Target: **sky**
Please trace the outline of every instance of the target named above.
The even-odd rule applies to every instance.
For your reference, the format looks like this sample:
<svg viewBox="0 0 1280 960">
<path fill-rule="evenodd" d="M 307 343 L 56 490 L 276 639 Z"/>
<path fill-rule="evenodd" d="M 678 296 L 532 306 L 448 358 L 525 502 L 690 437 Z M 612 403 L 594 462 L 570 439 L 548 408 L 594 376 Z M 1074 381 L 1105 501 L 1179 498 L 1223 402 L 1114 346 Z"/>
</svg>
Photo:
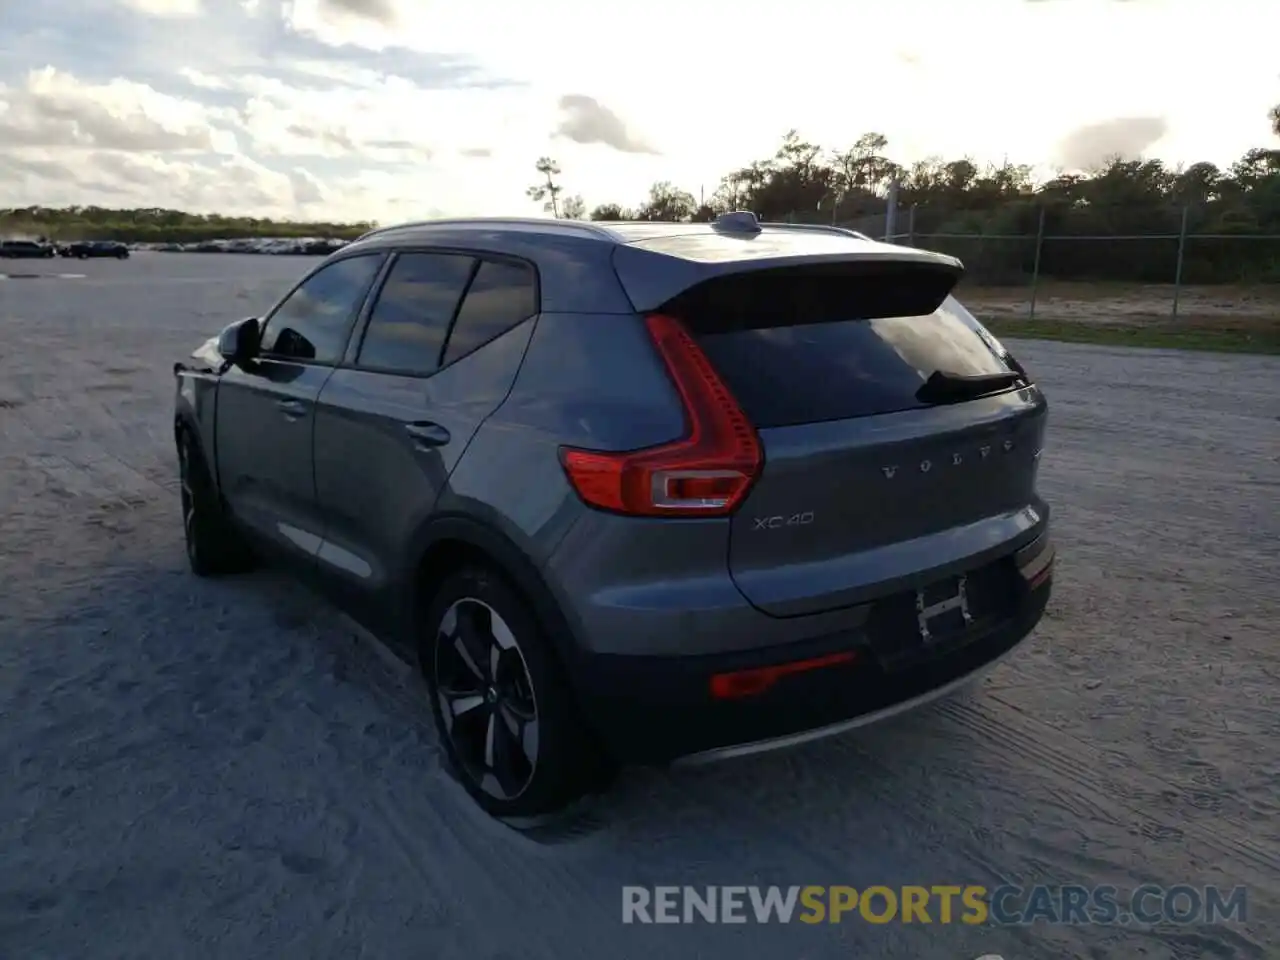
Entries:
<svg viewBox="0 0 1280 960">
<path fill-rule="evenodd" d="M 771 153 L 789 128 L 829 148 L 845 148 L 867 130 L 885 133 L 891 158 L 905 164 L 930 155 L 1028 163 L 1042 171 L 1087 168 L 1113 154 L 1228 164 L 1250 147 L 1272 145 L 1266 111 L 1280 100 L 1280 64 L 1274 53 L 1280 22 L 1278 0 L 814 0 L 540 0 L 465 0 L 0 0 L 0 206 L 50 205 L 148 206 L 299 219 L 399 220 L 458 215 L 540 215 L 540 206 L 525 196 L 539 156 L 559 161 L 564 189 L 588 203 L 640 203 L 655 180 L 711 195 L 723 173 Z"/>
</svg>

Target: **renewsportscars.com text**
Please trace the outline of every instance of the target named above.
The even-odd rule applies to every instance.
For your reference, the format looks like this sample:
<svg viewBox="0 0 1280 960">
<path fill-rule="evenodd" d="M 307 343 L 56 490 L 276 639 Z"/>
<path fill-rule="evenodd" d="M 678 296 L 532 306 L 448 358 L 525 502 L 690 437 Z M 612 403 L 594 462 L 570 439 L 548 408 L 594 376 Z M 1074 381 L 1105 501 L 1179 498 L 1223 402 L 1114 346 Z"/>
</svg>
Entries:
<svg viewBox="0 0 1280 960">
<path fill-rule="evenodd" d="M 995 925 L 1032 924 L 1130 924 L 1137 925 L 1245 922 L 1247 910 L 1247 890 L 1243 887 L 1224 888 L 1181 884 L 1167 887 L 1152 884 L 1136 887 L 1126 896 L 1115 886 L 1048 885 L 983 887 L 978 885 L 870 886 L 860 890 L 850 886 L 653 886 L 623 886 L 622 891 L 622 923 L 690 924 L 695 923 L 838 923 L 842 922 Z"/>
</svg>

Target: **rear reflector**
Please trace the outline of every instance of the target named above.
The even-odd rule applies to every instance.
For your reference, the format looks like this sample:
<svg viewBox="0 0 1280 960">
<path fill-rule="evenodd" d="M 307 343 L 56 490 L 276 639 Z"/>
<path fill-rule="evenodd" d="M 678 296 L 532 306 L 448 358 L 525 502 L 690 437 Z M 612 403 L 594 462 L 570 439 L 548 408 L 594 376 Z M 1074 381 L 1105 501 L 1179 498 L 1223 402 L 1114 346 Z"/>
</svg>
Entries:
<svg viewBox="0 0 1280 960">
<path fill-rule="evenodd" d="M 615 512 L 641 516 L 721 516 L 736 510 L 757 478 L 762 464 L 762 452 L 754 428 L 703 352 L 677 319 L 657 314 L 644 319 L 651 337 L 681 398 L 688 428 L 681 440 L 635 451 L 612 452 L 562 448 L 561 458 L 566 474 L 580 497 L 591 506 Z"/>
<path fill-rule="evenodd" d="M 1028 581 L 1029 588 L 1035 590 L 1050 580 L 1053 574 L 1053 566 L 1050 564 L 1044 568 L 1041 572 Z"/>
<path fill-rule="evenodd" d="M 844 651 L 819 657 L 782 664 L 713 675 L 710 680 L 710 694 L 715 699 L 741 699 L 762 694 L 772 687 L 783 677 L 839 665 L 856 663 L 860 657 L 856 651 Z"/>
<path fill-rule="evenodd" d="M 1040 586 L 1052 576 L 1054 563 L 1056 558 L 1056 550 L 1052 543 L 1045 543 L 1040 551 L 1020 565 L 1019 572 L 1032 589 Z"/>
</svg>

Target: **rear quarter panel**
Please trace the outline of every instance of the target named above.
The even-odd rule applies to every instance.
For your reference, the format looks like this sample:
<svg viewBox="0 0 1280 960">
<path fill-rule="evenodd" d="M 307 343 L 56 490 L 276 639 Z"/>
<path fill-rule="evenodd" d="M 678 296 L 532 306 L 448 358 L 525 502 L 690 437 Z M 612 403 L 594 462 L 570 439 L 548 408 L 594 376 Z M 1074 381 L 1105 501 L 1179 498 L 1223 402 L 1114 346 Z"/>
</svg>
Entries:
<svg viewBox="0 0 1280 960">
<path fill-rule="evenodd" d="M 549 588 L 571 618 L 564 587 L 547 566 L 557 547 L 582 518 L 591 514 L 569 484 L 559 459 L 562 445 L 604 450 L 634 449 L 673 440 L 685 430 L 681 404 L 639 318 L 632 314 L 547 313 L 538 318 L 526 355 L 507 400 L 481 425 L 437 504 L 436 516 L 463 515 L 482 521 L 503 535 L 543 573 Z"/>
<path fill-rule="evenodd" d="M 437 512 L 472 514 L 500 528 L 536 561 L 544 561 L 581 511 L 585 509 L 568 483 L 558 456 L 562 445 L 604 450 L 634 449 L 678 438 L 684 428 L 683 409 L 638 317 L 631 315 L 552 313 L 539 315 L 521 368 L 505 401 L 479 428 L 438 503 Z"/>
</svg>

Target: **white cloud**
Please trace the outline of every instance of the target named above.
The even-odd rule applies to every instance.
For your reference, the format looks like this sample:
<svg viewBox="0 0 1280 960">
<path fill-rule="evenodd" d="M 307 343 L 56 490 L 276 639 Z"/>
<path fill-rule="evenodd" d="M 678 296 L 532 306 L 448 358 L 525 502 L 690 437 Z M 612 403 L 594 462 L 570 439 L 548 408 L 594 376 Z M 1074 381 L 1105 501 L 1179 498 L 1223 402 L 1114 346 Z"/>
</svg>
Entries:
<svg viewBox="0 0 1280 960">
<path fill-rule="evenodd" d="M 292 180 L 244 157 L 229 157 L 207 161 L 170 159 L 151 153 L 136 153 L 114 150 L 90 151 L 56 157 L 30 148 L 0 152 L 0 206 L 18 206 L 33 203 L 33 194 L 50 206 L 92 201 L 111 206 L 165 206 L 198 212 L 259 213 L 266 215 L 287 215 L 298 207 Z"/>
<path fill-rule="evenodd" d="M 290 181 L 295 202 L 301 205 L 315 206 L 323 204 L 330 198 L 329 192 L 324 184 L 306 169 L 301 167 L 297 167 L 290 171 Z"/>
<path fill-rule="evenodd" d="M 231 120 L 233 113 L 161 93 L 147 85 L 119 78 L 100 84 L 87 83 L 52 66 L 29 72 L 19 85 L 0 87 L 0 145 L 71 149 L 92 147 L 140 151 L 181 151 L 224 152 L 234 149 L 234 140 L 226 131 L 213 127 L 215 119 Z"/>
<path fill-rule="evenodd" d="M 1168 125 L 1163 117 L 1121 117 L 1097 123 L 1086 124 L 1073 130 L 1059 143 L 1056 160 L 1067 170 L 1088 171 L 1103 164 L 1112 157 L 1131 159 L 1141 156 L 1168 133 Z"/>
<path fill-rule="evenodd" d="M 48 0 L 6 7 L 0 47 L 0 193 L 6 202 L 163 203 L 247 208 L 260 201 L 264 212 L 393 219 L 441 213 L 536 213 L 525 194 L 537 156 L 559 159 L 566 189 L 596 202 L 636 203 L 655 179 L 710 192 L 724 172 L 771 152 L 787 128 L 831 147 L 846 146 L 868 129 L 886 133 L 893 158 L 907 162 L 928 154 L 1037 162 L 1092 160 L 1098 151 L 1143 152 L 1173 161 L 1228 161 L 1268 139 L 1266 109 L 1280 98 L 1271 45 L 1275 17 L 1271 0 L 1232 0 L 1206 19 L 1202 0 L 1064 0 L 1060 2 L 907 0 L 881 5 L 794 0 L 780 23 L 772 7 L 724 0 L 652 0 L 642 5 L 549 0 L 535 6 L 504 0 L 451 4 L 398 0 Z M 761 37 L 740 41 L 744 20 L 771 18 Z M 65 29 L 73 16 L 85 29 Z"/>
<path fill-rule="evenodd" d="M 331 16 L 351 18 L 368 21 L 385 26 L 394 26 L 399 18 L 397 6 L 394 0 L 319 0 L 320 11 Z"/>
<path fill-rule="evenodd" d="M 579 94 L 566 94 L 559 99 L 559 107 L 562 113 L 562 119 L 556 130 L 557 135 L 579 144 L 600 144 L 624 153 L 655 154 L 659 152 L 629 129 L 625 121 L 615 112 L 592 97 Z"/>
<path fill-rule="evenodd" d="M 375 163 L 401 163 L 429 159 L 437 139 L 448 129 L 450 98 L 446 93 L 424 91 L 401 78 L 363 78 L 365 83 L 326 91 L 297 89 L 275 79 L 252 76 L 240 79 L 237 86 L 251 95 L 243 111 L 244 128 L 254 147 L 267 155 L 318 156 Z"/>
<path fill-rule="evenodd" d="M 118 151 L 88 151 L 55 159 L 39 151 L 20 149 L 0 152 L 0 208 L 30 205 L 37 196 L 41 203 L 57 206 L 92 203 L 115 207 L 163 207 L 206 213 L 354 221 L 369 219 L 391 202 L 414 218 L 441 216 L 448 210 L 396 192 L 405 186 L 401 178 L 375 173 L 360 173 L 322 178 L 303 165 L 277 171 L 244 156 L 192 160 Z"/>
<path fill-rule="evenodd" d="M 283 6 L 285 20 L 291 29 L 331 44 L 351 43 L 376 48 L 389 45 L 396 39 L 390 31 L 401 23 L 400 11 L 392 0 L 286 0 Z"/>
<path fill-rule="evenodd" d="M 136 12 L 149 16 L 182 19 L 188 19 L 200 16 L 204 12 L 201 0 L 120 0 L 124 6 Z"/>
<path fill-rule="evenodd" d="M 187 67 L 183 67 L 178 71 L 180 76 L 195 86 L 208 90 L 224 90 L 229 89 L 231 85 L 228 80 Z"/>
</svg>

